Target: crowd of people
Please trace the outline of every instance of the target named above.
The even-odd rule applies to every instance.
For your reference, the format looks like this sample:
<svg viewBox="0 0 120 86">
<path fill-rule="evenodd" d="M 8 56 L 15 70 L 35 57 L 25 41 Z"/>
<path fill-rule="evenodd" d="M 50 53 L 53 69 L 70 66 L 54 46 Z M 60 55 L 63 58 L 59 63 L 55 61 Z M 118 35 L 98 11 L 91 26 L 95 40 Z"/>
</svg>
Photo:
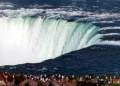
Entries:
<svg viewBox="0 0 120 86">
<path fill-rule="evenodd" d="M 0 75 L 0 86 L 120 86 L 120 78 L 119 76 L 107 75 L 102 75 L 98 76 L 94 75 L 86 75 L 80 76 L 68 75 L 70 76 L 66 75 L 56 74 L 49 75 L 43 74 L 35 76 L 37 75 L 18 74 L 16 73 L 1 72 Z"/>
</svg>

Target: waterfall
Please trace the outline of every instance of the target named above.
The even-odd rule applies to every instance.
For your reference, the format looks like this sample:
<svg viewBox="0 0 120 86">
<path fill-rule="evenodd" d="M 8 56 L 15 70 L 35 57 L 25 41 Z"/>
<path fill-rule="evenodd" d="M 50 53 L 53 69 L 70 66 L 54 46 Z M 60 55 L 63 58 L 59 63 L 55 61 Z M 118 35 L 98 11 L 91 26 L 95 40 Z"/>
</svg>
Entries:
<svg viewBox="0 0 120 86">
<path fill-rule="evenodd" d="M 83 23 L 74 21 L 70 22 L 66 20 L 60 19 L 47 18 L 35 17 L 37 18 L 31 17 L 18 17 L 13 18 L 5 17 L 1 17 L 0 20 L 0 61 L 0 65 L 9 65 L 25 63 L 29 62 L 33 63 L 34 62 L 41 62 L 48 59 L 51 59 L 69 52 L 81 49 L 98 43 L 100 40 L 101 35 L 99 33 L 98 35 L 99 28 L 89 23 Z"/>
</svg>

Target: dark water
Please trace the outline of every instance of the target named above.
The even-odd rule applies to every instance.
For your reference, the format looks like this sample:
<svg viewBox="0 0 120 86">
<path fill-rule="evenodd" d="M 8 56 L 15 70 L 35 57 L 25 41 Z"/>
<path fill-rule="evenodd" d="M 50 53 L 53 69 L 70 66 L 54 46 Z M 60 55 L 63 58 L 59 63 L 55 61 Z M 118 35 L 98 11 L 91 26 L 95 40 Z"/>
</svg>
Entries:
<svg viewBox="0 0 120 86">
<path fill-rule="evenodd" d="M 33 5 L 45 6 L 43 5 L 48 5 L 52 7 L 56 8 L 64 6 L 69 6 L 78 8 L 82 8 L 82 9 L 87 11 L 91 11 L 104 12 L 102 11 L 107 12 L 119 12 L 120 10 L 120 1 L 118 0 L 25 0 L 27 1 L 23 0 L 1 0 L 0 2 L 3 3 L 7 3 L 5 2 L 9 3 L 7 2 L 14 4 L 14 8 L 26 8 L 24 7 L 28 8 L 32 5 L 35 6 Z"/>
</svg>

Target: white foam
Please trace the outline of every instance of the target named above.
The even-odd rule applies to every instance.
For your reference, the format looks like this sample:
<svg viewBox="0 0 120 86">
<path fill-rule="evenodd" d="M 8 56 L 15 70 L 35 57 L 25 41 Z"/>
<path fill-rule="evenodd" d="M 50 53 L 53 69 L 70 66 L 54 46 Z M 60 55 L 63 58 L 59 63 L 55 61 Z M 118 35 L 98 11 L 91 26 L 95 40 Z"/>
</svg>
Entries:
<svg viewBox="0 0 120 86">
<path fill-rule="evenodd" d="M 0 3 L 0 8 L 13 8 L 14 6 L 14 4 L 6 2 L 7 3 Z"/>
<path fill-rule="evenodd" d="M 114 36 L 112 35 L 120 36 L 120 33 L 106 33 L 102 35 L 105 36 Z"/>
<path fill-rule="evenodd" d="M 120 46 L 120 40 L 118 41 L 112 41 L 108 40 L 110 41 L 105 40 L 107 41 L 103 41 L 97 44 L 104 45 L 111 45 Z"/>
<path fill-rule="evenodd" d="M 109 30 L 114 29 L 112 30 L 116 29 L 120 29 L 120 26 L 116 26 L 112 27 L 114 26 L 111 26 L 107 27 L 102 27 L 101 30 Z"/>
<path fill-rule="evenodd" d="M 6 9 L 2 10 L 4 9 L 0 10 L 1 15 L 2 14 L 4 14 L 8 16 L 28 16 L 26 15 L 30 16 L 28 15 L 42 14 L 40 13 L 45 12 L 46 15 L 51 15 L 49 16 L 54 15 L 60 15 L 75 16 L 84 16 L 84 18 L 79 18 L 82 20 L 87 20 L 85 19 L 92 20 L 98 20 L 110 18 L 120 18 L 120 13 L 97 13 L 93 12 L 85 11 L 81 9 L 72 9 L 72 6 L 70 9 L 70 6 L 68 10 L 68 8 L 62 8 L 48 9 L 44 9 L 38 8 L 40 9 L 36 8 L 20 8 L 15 10 L 13 9 Z M 99 21 L 105 23 L 110 22 L 114 22 L 112 21 Z"/>
</svg>

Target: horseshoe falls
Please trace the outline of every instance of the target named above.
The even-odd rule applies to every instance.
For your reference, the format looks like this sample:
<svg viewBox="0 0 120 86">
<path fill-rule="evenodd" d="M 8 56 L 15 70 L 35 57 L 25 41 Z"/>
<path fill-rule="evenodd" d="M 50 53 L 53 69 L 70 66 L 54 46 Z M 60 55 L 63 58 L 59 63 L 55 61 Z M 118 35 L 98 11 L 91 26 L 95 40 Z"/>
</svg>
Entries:
<svg viewBox="0 0 120 86">
<path fill-rule="evenodd" d="M 47 18 L 35 17 L 37 18 L 29 17 L 17 17 L 13 18 L 7 17 L 1 17 L 0 20 L 0 61 L 0 65 L 12 65 L 26 63 L 30 63 L 41 62 L 48 59 L 52 59 L 69 52 L 81 49 L 95 44 L 99 43 L 101 35 L 99 33 L 98 35 L 99 28 L 89 23 L 84 23 L 73 21 L 71 22 L 66 20 L 60 19 Z"/>
</svg>

